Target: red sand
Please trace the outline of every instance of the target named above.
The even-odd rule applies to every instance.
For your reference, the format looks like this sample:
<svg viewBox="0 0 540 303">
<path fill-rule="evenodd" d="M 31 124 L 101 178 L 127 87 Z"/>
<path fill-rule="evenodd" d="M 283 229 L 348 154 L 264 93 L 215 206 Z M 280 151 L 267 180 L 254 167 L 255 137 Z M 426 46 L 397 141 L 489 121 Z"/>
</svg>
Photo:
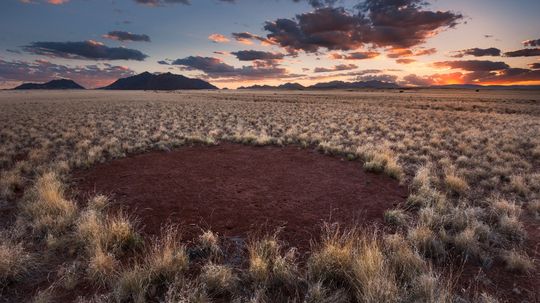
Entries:
<svg viewBox="0 0 540 303">
<path fill-rule="evenodd" d="M 111 195 L 120 206 L 140 218 L 145 232 L 151 234 L 159 232 L 161 226 L 167 222 L 180 223 L 188 237 L 199 234 L 201 229 L 210 229 L 224 236 L 244 238 L 254 231 L 272 231 L 282 226 L 281 238 L 293 246 L 308 248 L 310 239 L 317 239 L 323 222 L 339 222 L 345 225 L 356 223 L 368 225 L 382 220 L 384 211 L 404 201 L 407 195 L 406 188 L 387 176 L 365 172 L 359 162 L 352 162 L 297 147 L 260 147 L 223 143 L 217 146 L 199 146 L 185 147 L 169 152 L 151 152 L 108 162 L 74 174 L 75 185 L 83 194 L 100 193 Z"/>
</svg>

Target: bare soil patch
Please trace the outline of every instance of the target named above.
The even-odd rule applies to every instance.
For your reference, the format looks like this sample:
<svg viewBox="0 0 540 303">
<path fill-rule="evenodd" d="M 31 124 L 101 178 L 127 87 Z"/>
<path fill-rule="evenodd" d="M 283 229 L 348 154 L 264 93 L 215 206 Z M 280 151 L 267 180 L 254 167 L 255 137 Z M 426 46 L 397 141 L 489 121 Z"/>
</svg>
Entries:
<svg viewBox="0 0 540 303">
<path fill-rule="evenodd" d="M 304 249 L 309 248 L 309 241 L 318 237 L 323 222 L 338 222 L 345 225 L 354 224 L 372 224 L 382 221 L 384 211 L 404 201 L 407 196 L 407 188 L 387 176 L 365 172 L 359 162 L 353 162 L 297 147 L 248 146 L 236 144 L 223 143 L 216 146 L 199 146 L 184 147 L 168 152 L 150 152 L 104 163 L 74 173 L 75 186 L 83 196 L 97 193 L 110 194 L 117 203 L 116 207 L 121 207 L 136 215 L 141 221 L 144 233 L 157 234 L 165 222 L 178 223 L 183 227 L 187 238 L 200 234 L 201 229 L 209 229 L 229 238 L 245 238 L 255 231 L 270 232 L 282 227 L 281 237 L 290 245 Z"/>
</svg>

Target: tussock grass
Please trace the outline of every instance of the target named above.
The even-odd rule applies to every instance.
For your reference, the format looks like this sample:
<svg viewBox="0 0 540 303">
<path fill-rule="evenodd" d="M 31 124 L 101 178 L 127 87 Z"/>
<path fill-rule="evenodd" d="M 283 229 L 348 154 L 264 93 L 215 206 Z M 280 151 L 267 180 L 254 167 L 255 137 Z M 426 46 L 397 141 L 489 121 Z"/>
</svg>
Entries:
<svg viewBox="0 0 540 303">
<path fill-rule="evenodd" d="M 270 291 L 279 291 L 282 289 L 288 291 L 296 287 L 296 279 L 298 278 L 297 265 L 295 261 L 296 253 L 295 249 L 291 249 L 284 252 L 282 247 L 277 237 L 277 234 L 263 236 L 260 240 L 251 240 L 248 244 L 249 263 L 248 274 L 250 278 L 256 285 L 263 286 Z"/>
<path fill-rule="evenodd" d="M 446 249 L 443 242 L 439 238 L 436 233 L 431 230 L 428 226 L 422 225 L 417 225 L 416 227 L 409 229 L 407 237 L 416 248 L 425 256 L 436 259 L 443 259 L 446 255 Z"/>
<path fill-rule="evenodd" d="M 87 271 L 89 279 L 95 283 L 100 286 L 105 286 L 109 284 L 114 277 L 118 266 L 118 262 L 114 256 L 114 255 L 105 251 L 100 247 L 96 247 L 93 252 L 88 262 L 88 267 Z"/>
<path fill-rule="evenodd" d="M 39 232 L 46 233 L 60 234 L 66 231 L 73 223 L 76 218 L 78 209 L 76 205 L 65 197 L 64 192 L 64 186 L 55 172 L 48 172 L 37 179 L 27 203 L 23 206 L 23 210 L 30 220 L 34 229 Z"/>
<path fill-rule="evenodd" d="M 21 280 L 25 275 L 34 265 L 34 259 L 30 253 L 25 249 L 22 243 L 15 243 L 10 239 L 5 236 L 0 236 L 0 292 L 4 287 L 13 282 Z"/>
<path fill-rule="evenodd" d="M 385 211 L 384 216 L 384 221 L 388 224 L 393 226 L 400 227 L 406 226 L 408 218 L 408 215 L 402 210 L 398 209 L 395 209 L 391 210 Z"/>
<path fill-rule="evenodd" d="M 455 194 L 462 195 L 466 193 L 469 188 L 468 184 L 463 178 L 452 173 L 447 173 L 444 180 L 446 186 L 449 191 Z"/>
<path fill-rule="evenodd" d="M 535 265 L 532 259 L 528 256 L 515 250 L 511 250 L 509 251 L 505 251 L 501 252 L 501 257 L 504 261 L 507 269 L 511 271 L 515 271 L 523 273 L 529 273 L 534 269 Z"/>
<path fill-rule="evenodd" d="M 200 277 L 201 283 L 206 289 L 209 294 L 220 296 L 218 295 L 232 294 L 236 289 L 239 279 L 230 267 L 223 265 L 218 264 L 208 263 L 201 269 L 201 273 Z"/>
</svg>

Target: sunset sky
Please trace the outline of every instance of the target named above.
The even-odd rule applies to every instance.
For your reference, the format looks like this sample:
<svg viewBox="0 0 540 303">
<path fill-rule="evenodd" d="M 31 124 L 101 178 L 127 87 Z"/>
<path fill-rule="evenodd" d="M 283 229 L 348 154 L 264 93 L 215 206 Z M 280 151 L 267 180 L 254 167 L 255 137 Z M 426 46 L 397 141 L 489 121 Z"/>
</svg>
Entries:
<svg viewBox="0 0 540 303">
<path fill-rule="evenodd" d="M 70 78 L 89 88 L 105 86 L 118 78 L 144 72 L 170 72 L 204 79 L 219 87 L 235 88 L 242 85 L 265 84 L 274 85 L 287 82 L 296 82 L 306 85 L 334 80 L 353 81 L 379 80 L 409 86 L 470 83 L 479 84 L 540 84 L 540 0 L 448 0 L 430 1 L 412 0 L 368 0 L 364 1 L 330 0 L 1 0 L 0 5 L 0 88 L 9 88 L 24 82 L 44 82 L 57 78 Z"/>
</svg>

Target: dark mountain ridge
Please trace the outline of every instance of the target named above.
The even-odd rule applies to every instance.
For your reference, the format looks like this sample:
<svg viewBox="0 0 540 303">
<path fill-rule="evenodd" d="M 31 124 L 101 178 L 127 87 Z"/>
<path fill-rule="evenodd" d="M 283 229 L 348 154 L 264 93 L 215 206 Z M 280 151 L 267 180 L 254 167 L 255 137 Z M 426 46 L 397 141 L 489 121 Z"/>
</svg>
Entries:
<svg viewBox="0 0 540 303">
<path fill-rule="evenodd" d="M 190 78 L 180 75 L 170 73 L 154 74 L 148 72 L 144 72 L 134 76 L 119 79 L 113 83 L 101 89 L 110 90 L 172 90 L 195 89 L 217 89 L 217 87 L 203 80 Z"/>
<path fill-rule="evenodd" d="M 73 89 L 85 89 L 84 87 L 78 84 L 72 80 L 66 79 L 57 79 L 44 83 L 25 83 L 13 88 L 14 90 L 37 89 L 48 89 L 52 90 Z"/>
</svg>

